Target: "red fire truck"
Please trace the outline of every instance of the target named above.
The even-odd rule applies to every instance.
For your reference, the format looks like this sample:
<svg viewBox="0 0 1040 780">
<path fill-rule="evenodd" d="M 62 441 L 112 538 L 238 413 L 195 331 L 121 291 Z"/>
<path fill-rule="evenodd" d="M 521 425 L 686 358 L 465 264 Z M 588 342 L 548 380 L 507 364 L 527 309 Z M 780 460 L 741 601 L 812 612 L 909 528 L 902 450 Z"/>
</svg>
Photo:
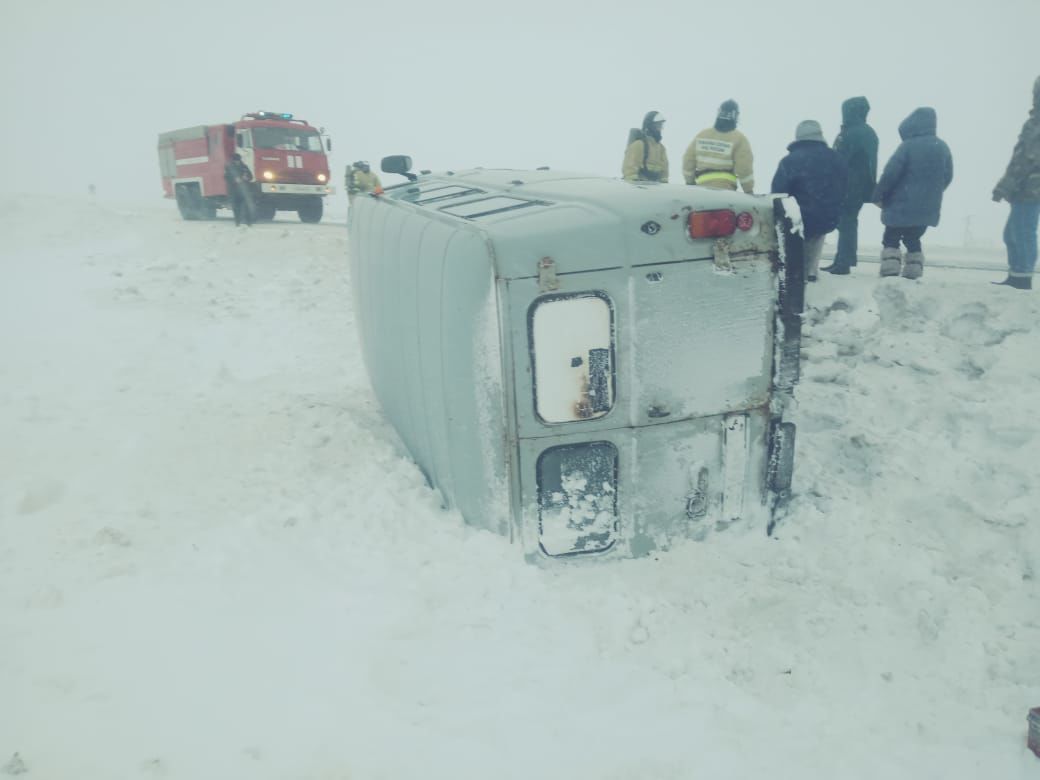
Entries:
<svg viewBox="0 0 1040 780">
<path fill-rule="evenodd" d="M 165 132 L 158 136 L 158 154 L 165 197 L 175 198 L 182 217 L 187 220 L 213 219 L 217 209 L 231 207 L 223 168 L 236 151 L 253 174 L 252 192 L 256 219 L 272 220 L 278 210 L 296 211 L 303 222 L 318 223 L 323 215 L 323 196 L 333 193 L 326 148 L 331 149 L 331 141 L 324 137 L 323 131 L 289 114 L 262 111 L 246 114 L 231 124 L 203 125 Z"/>
</svg>

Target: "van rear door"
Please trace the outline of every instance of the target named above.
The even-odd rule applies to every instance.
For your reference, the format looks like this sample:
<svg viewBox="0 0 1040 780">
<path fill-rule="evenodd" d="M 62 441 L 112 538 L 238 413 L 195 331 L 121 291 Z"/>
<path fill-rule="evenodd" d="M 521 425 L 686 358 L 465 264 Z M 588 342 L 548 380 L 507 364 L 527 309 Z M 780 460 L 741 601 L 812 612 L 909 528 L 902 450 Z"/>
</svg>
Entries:
<svg viewBox="0 0 1040 780">
<path fill-rule="evenodd" d="M 506 281 L 518 423 L 522 514 L 527 527 L 537 527 L 541 551 L 554 556 L 606 551 L 624 537 L 636 555 L 658 547 L 671 535 L 694 535 L 707 527 L 707 517 L 728 523 L 743 512 L 746 487 L 761 486 L 772 370 L 776 283 L 769 253 L 735 259 L 732 271 L 720 272 L 711 260 L 671 262 L 558 275 L 559 289 L 542 293 L 536 277 Z"/>
<path fill-rule="evenodd" d="M 768 252 L 736 260 L 733 272 L 718 272 L 710 260 L 687 261 L 559 275 L 560 289 L 542 293 L 535 277 L 507 281 L 519 437 L 555 436 L 559 428 L 576 425 L 592 430 L 649 425 L 734 412 L 768 404 L 772 375 L 776 282 Z"/>
</svg>

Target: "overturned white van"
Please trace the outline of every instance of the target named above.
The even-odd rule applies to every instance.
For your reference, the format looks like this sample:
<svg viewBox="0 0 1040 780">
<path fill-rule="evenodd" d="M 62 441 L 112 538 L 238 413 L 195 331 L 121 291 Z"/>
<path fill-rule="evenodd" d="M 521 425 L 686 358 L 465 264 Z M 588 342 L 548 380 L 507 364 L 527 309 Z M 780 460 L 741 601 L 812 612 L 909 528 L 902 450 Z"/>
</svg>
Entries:
<svg viewBox="0 0 1040 780">
<path fill-rule="evenodd" d="M 348 223 L 351 277 L 363 353 L 373 386 L 388 417 L 430 482 L 468 521 L 518 540 L 529 557 L 572 558 L 647 554 L 678 538 L 698 538 L 739 521 L 769 529 L 789 493 L 795 433 L 783 414 L 797 377 L 803 287 L 801 245 L 774 199 L 704 188 L 642 183 L 553 171 L 475 170 L 415 176 L 406 157 L 385 158 L 383 171 L 406 174 L 410 180 L 354 202 Z"/>
</svg>

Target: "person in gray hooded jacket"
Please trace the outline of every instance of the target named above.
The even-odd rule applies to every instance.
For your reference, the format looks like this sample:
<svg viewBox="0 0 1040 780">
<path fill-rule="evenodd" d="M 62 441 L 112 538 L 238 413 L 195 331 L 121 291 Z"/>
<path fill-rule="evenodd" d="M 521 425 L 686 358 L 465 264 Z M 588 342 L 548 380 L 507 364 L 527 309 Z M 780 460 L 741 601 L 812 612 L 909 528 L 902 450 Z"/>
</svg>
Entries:
<svg viewBox="0 0 1040 780">
<path fill-rule="evenodd" d="M 909 279 L 918 279 L 923 273 L 924 257 L 920 239 L 928 227 L 939 225 L 942 198 L 953 177 L 952 155 L 946 143 L 936 136 L 937 118 L 934 108 L 922 107 L 913 111 L 899 126 L 899 134 L 903 140 L 887 163 L 874 191 L 872 201 L 882 208 L 882 222 L 885 226 L 882 242 L 880 276 L 895 276 L 900 274 Z M 904 263 L 899 243 L 906 245 L 907 253 Z"/>
</svg>

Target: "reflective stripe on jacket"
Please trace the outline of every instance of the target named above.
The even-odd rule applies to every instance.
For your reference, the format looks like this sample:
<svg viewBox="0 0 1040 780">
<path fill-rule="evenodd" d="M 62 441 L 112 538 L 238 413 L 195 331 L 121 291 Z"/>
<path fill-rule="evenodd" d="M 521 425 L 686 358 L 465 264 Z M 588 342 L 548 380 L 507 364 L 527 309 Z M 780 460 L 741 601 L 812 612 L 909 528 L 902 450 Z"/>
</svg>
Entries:
<svg viewBox="0 0 1040 780">
<path fill-rule="evenodd" d="M 634 181 L 658 181 L 667 183 L 669 179 L 669 165 L 665 147 L 660 142 L 648 137 L 643 140 L 636 140 L 627 146 L 622 167 L 622 175 L 625 180 Z M 644 153 L 646 161 L 644 170 Z"/>
<path fill-rule="evenodd" d="M 723 171 L 710 171 L 697 175 L 693 183 L 699 185 L 710 186 L 712 181 L 726 182 L 732 185 L 732 189 L 736 189 L 737 181 L 736 175 L 732 173 Z"/>
<path fill-rule="evenodd" d="M 712 127 L 699 132 L 687 149 L 683 159 L 683 172 L 686 183 L 735 190 L 738 182 L 745 192 L 752 193 L 754 187 L 752 150 L 747 139 L 739 130 L 721 132 Z"/>
</svg>

